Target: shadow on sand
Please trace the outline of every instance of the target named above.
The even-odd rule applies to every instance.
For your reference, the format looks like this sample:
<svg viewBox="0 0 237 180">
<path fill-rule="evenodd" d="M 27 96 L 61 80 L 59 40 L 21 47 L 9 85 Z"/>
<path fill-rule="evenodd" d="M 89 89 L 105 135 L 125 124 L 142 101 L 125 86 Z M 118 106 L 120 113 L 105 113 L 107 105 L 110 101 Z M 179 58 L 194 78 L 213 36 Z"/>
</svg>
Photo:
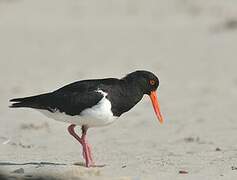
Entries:
<svg viewBox="0 0 237 180">
<path fill-rule="evenodd" d="M 20 163 L 6 162 L 0 162 L 0 166 L 7 166 L 22 165 L 37 165 L 41 166 L 46 165 L 51 165 L 55 166 L 60 165 L 68 165 L 64 163 L 59 163 L 45 162 L 32 162 Z"/>
<path fill-rule="evenodd" d="M 0 170 L 0 180 L 60 180 L 63 178 L 58 178 L 54 177 L 51 175 L 26 175 L 24 174 L 24 170 L 23 168 L 19 168 L 23 170 L 23 172 L 22 173 L 16 171 L 20 169 L 18 169 L 10 173 L 5 173 L 3 170 Z M 28 162 L 24 163 L 6 162 L 0 162 L 0 166 L 21 166 L 33 165 L 37 167 L 46 166 L 61 166 L 68 165 L 64 163 L 60 163 L 44 162 Z M 1 167 L 0 168 L 1 169 Z"/>
<path fill-rule="evenodd" d="M 22 163 L 14 162 L 0 162 L 0 180 L 65 180 L 63 179 L 72 180 L 70 179 L 77 180 L 82 180 L 84 175 L 94 176 L 97 178 L 101 177 L 100 176 L 100 171 L 98 168 L 104 167 L 106 165 L 102 165 L 92 166 L 92 168 L 85 168 L 85 166 L 86 165 L 82 162 L 78 162 L 70 164 L 54 162 L 26 162 Z M 30 167 L 28 166 L 33 166 L 36 168 L 40 168 L 39 170 L 34 171 L 29 174 L 25 172 L 26 167 Z M 51 167 L 49 166 L 53 167 L 58 166 L 54 172 L 55 169 L 48 168 L 46 167 Z M 6 168 L 12 170 L 10 171 L 3 168 L 9 167 L 10 168 Z M 84 167 L 84 168 L 79 168 L 78 166 Z M 65 172 L 63 170 L 67 169 Z M 45 166 L 45 169 L 41 169 L 42 168 L 44 168 Z"/>
</svg>

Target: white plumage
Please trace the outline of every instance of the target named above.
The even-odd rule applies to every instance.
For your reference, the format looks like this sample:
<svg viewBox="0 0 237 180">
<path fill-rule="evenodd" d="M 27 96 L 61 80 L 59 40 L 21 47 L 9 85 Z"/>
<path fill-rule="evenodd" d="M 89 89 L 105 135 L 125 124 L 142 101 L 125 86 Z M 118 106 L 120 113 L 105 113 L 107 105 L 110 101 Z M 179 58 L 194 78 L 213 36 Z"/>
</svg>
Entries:
<svg viewBox="0 0 237 180">
<path fill-rule="evenodd" d="M 111 105 L 110 101 L 106 98 L 107 94 L 101 90 L 97 90 L 97 92 L 102 94 L 103 98 L 95 105 L 82 111 L 79 115 L 73 115 L 75 116 L 68 115 L 63 112 L 59 112 L 58 110 L 52 113 L 47 110 L 38 110 L 46 116 L 55 120 L 60 121 L 67 122 L 73 124 L 80 125 L 78 126 L 86 125 L 87 127 L 104 126 L 108 125 L 114 122 L 118 117 L 114 116 L 111 110 Z"/>
</svg>

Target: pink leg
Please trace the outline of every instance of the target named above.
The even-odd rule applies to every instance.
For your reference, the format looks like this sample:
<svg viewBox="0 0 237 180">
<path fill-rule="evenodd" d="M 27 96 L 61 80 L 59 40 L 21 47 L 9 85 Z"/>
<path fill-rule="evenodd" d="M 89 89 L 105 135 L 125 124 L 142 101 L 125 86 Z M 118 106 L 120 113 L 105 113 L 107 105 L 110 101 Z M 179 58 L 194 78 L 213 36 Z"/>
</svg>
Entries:
<svg viewBox="0 0 237 180">
<path fill-rule="evenodd" d="M 88 157 L 90 161 L 91 167 L 103 167 L 106 165 L 96 165 L 93 160 L 91 146 L 90 145 L 86 140 L 85 138 L 86 145 L 88 152 Z"/>
<path fill-rule="evenodd" d="M 92 164 L 93 165 L 95 165 L 94 160 L 93 162 L 92 152 L 90 144 L 87 144 L 87 148 L 89 153 L 89 157 Z"/>
<path fill-rule="evenodd" d="M 91 147 L 86 138 L 85 136 L 85 140 L 84 138 L 85 143 L 88 153 L 88 157 L 92 165 L 95 166 L 95 164 L 93 160 Z M 85 154 L 82 155 L 85 156 Z"/>
<path fill-rule="evenodd" d="M 93 160 L 91 148 L 90 144 L 86 143 L 86 147 L 88 152 L 88 155 L 92 165 L 95 166 L 95 164 Z M 82 154 L 85 160 L 86 156 L 85 158 L 85 153 L 84 150 Z"/>
<path fill-rule="evenodd" d="M 87 157 L 89 160 L 91 165 L 94 166 L 95 166 L 94 162 L 92 157 L 91 148 L 87 140 L 86 135 L 88 128 L 86 126 L 82 126 L 82 137 L 87 153 Z"/>
<path fill-rule="evenodd" d="M 94 164 L 93 163 L 91 156 L 90 147 L 88 150 L 88 145 L 86 141 L 86 133 L 88 128 L 84 126 L 82 128 L 82 135 L 81 139 L 75 132 L 74 129 L 76 125 L 75 124 L 71 124 L 68 128 L 68 132 L 76 139 L 77 139 L 82 146 L 83 148 L 83 156 L 86 162 L 86 167 L 89 167 Z"/>
</svg>

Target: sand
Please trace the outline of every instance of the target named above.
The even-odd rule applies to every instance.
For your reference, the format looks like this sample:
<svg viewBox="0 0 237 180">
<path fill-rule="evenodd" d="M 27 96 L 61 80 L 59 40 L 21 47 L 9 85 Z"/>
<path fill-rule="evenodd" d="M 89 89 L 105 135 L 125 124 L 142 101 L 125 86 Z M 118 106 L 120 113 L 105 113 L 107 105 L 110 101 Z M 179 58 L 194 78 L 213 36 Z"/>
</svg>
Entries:
<svg viewBox="0 0 237 180">
<path fill-rule="evenodd" d="M 236 56 L 237 48 L 237 0 L 222 1 L 214 0 L 209 1 L 175 0 L 142 1 L 134 0 L 112 1 L 50 0 L 0 0 L 0 115 L 0 170 L 9 179 L 62 179 L 85 180 L 90 179 L 131 180 L 208 179 L 219 179 L 230 180 L 237 179 L 237 116 L 236 112 L 237 102 L 237 76 L 236 72 L 237 62 Z M 83 162 L 80 145 L 67 133 L 67 124 L 51 120 L 34 110 L 28 109 L 9 109 L 9 98 L 29 96 L 54 90 L 68 83 L 86 78 L 121 77 L 126 74 L 137 69 L 145 69 L 154 72 L 160 79 L 160 86 L 158 92 L 162 112 L 165 118 L 165 123 L 161 126 L 156 119 L 149 99 L 146 95 L 141 102 L 129 112 L 120 117 L 117 122 L 107 127 L 89 129 L 89 140 L 92 145 L 95 159 L 98 164 L 106 164 L 105 167 L 88 169 L 74 163 Z"/>
</svg>

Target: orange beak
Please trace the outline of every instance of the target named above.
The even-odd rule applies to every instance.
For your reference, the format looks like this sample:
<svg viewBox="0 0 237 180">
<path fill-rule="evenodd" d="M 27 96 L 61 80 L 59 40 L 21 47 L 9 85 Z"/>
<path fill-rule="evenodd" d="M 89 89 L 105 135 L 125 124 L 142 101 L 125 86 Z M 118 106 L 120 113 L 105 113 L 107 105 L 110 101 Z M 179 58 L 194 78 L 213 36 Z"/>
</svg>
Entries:
<svg viewBox="0 0 237 180">
<path fill-rule="evenodd" d="M 151 99 L 154 110 L 157 117 L 161 124 L 162 122 L 163 124 L 163 119 L 162 115 L 160 111 L 160 108 L 158 100 L 156 91 L 152 91 L 150 95 L 150 99 Z"/>
</svg>

